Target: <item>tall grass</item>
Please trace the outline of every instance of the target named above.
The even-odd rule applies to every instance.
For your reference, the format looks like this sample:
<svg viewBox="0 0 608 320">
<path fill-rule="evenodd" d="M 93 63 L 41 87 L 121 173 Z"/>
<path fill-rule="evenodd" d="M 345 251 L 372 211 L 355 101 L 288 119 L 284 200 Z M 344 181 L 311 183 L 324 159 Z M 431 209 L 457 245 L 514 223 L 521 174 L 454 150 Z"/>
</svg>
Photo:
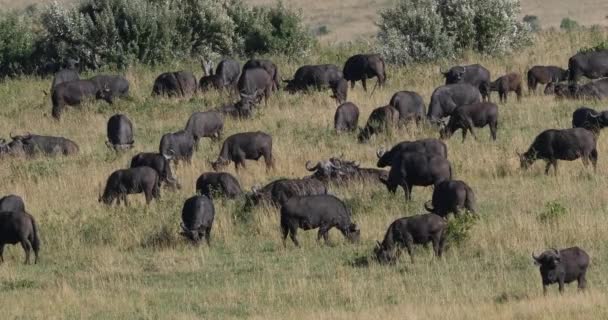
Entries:
<svg viewBox="0 0 608 320">
<path fill-rule="evenodd" d="M 607 141 L 603 135 L 599 140 L 600 159 L 597 173 L 583 167 L 580 161 L 560 163 L 558 176 L 545 176 L 540 162 L 524 173 L 514 151 L 526 149 L 536 135 L 544 129 L 570 127 L 570 113 L 583 102 L 558 101 L 546 96 L 526 96 L 519 104 L 513 97 L 507 105 L 501 105 L 498 142 L 491 142 L 488 129 L 477 130 L 478 140 L 469 139 L 463 144 L 457 136 L 446 142 L 456 178 L 466 181 L 476 191 L 480 216 L 464 244 L 451 244 L 442 260 L 434 259 L 429 249 L 417 248 L 415 265 L 404 259 L 395 266 L 381 266 L 368 259 L 374 245 L 394 219 L 423 212 L 423 203 L 431 197 L 431 188 L 414 188 L 413 202 L 405 203 L 402 191 L 394 196 L 378 185 L 356 185 L 348 188 L 330 187 L 332 192 L 352 205 L 355 220 L 362 226 L 362 242 L 351 246 L 335 231 L 331 232 L 332 247 L 317 245 L 315 232 L 300 232 L 302 248 L 281 245 L 277 209 L 262 207 L 244 213 L 236 201 L 216 200 L 216 221 L 212 234 L 212 247 L 190 245 L 177 235 L 182 202 L 194 192 L 194 184 L 200 173 L 211 170 L 208 160 L 216 158 L 221 144 L 204 140 L 191 165 L 180 165 L 175 172 L 184 187 L 179 193 L 163 190 L 162 199 L 146 207 L 141 195 L 131 197 L 131 208 L 105 207 L 96 201 L 110 172 L 126 166 L 131 156 L 140 151 L 155 151 L 162 133 L 182 128 L 191 112 L 217 107 L 227 99 L 214 92 L 187 100 L 164 100 L 150 97 L 152 81 L 163 70 L 185 68 L 201 74 L 198 66 L 177 64 L 160 68 L 130 68 L 125 75 L 131 82 L 131 98 L 109 106 L 98 102 L 67 111 L 59 123 L 50 118 L 50 103 L 43 95 L 51 80 L 28 78 L 0 83 L 0 136 L 24 131 L 69 137 L 81 145 L 81 153 L 73 158 L 3 159 L 0 168 L 0 194 L 17 193 L 24 197 L 27 209 L 38 219 L 42 237 L 41 261 L 36 266 L 22 266 L 23 250 L 13 245 L 5 249 L 5 263 L 0 268 L 1 318 L 72 319 L 92 318 L 151 319 L 379 319 L 556 319 L 606 319 L 608 242 Z M 273 135 L 276 170 L 267 175 L 261 163 L 252 162 L 237 176 L 245 188 L 280 177 L 305 176 L 304 162 L 341 154 L 371 167 L 376 163 L 375 148 L 406 140 L 439 136 L 433 129 L 410 127 L 359 145 L 354 135 L 337 135 L 331 130 L 335 105 L 327 92 L 308 95 L 276 94 L 252 121 L 226 120 L 225 134 L 261 129 Z M 568 56 L 597 39 L 597 33 L 541 33 L 531 49 L 500 59 L 471 55 L 461 62 L 480 62 L 497 75 L 513 70 L 522 73 L 533 64 L 565 65 Z M 576 245 L 583 247 L 593 258 L 588 274 L 589 290 L 581 295 L 570 285 L 562 297 L 555 288 L 543 298 L 540 277 L 529 254 L 547 247 L 566 247 Z M 389 84 L 371 96 L 358 86 L 348 97 L 360 107 L 362 123 L 374 108 L 386 104 L 393 92 L 406 89 L 420 92 L 428 103 L 431 91 L 443 81 L 435 64 L 389 69 Z M 106 119 L 119 110 L 134 121 L 136 146 L 126 154 L 116 155 L 104 146 Z M 309 58 L 309 62 L 342 64 L 345 52 L 333 53 L 327 47 Z M 562 208 L 556 223 L 538 218 L 553 207 Z M 293 74 L 297 65 L 279 62 L 284 75 Z M 603 103 L 584 102 L 599 109 Z"/>
</svg>

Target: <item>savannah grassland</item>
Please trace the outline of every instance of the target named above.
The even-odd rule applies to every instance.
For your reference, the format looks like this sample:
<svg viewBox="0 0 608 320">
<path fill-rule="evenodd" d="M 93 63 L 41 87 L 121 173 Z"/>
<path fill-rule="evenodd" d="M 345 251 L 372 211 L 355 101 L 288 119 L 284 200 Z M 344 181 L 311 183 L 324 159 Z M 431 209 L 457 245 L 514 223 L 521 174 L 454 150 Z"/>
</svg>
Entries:
<svg viewBox="0 0 608 320">
<path fill-rule="evenodd" d="M 388 225 L 396 218 L 422 213 L 422 204 L 431 197 L 431 188 L 414 188 L 414 202 L 405 202 L 401 191 L 391 196 L 382 185 L 360 184 L 348 188 L 332 186 L 330 191 L 346 201 L 362 229 L 362 242 L 348 245 L 338 232 L 331 231 L 331 247 L 316 244 L 316 231 L 299 232 L 303 248 L 282 247 L 276 208 L 264 207 L 246 212 L 241 201 L 216 200 L 216 219 L 212 236 L 212 247 L 189 245 L 178 236 L 181 207 L 185 199 L 193 194 L 196 177 L 211 169 L 208 161 L 216 158 L 221 145 L 204 139 L 191 165 L 180 165 L 175 172 L 184 187 L 179 193 L 163 190 L 162 199 L 146 207 L 141 195 L 131 196 L 131 208 L 106 207 L 96 202 L 110 172 L 125 167 L 136 152 L 155 151 L 162 133 L 181 129 L 192 112 L 218 107 L 224 100 L 217 92 L 177 101 L 153 99 L 149 95 L 154 78 L 159 72 L 184 68 L 202 74 L 197 64 L 175 64 L 152 69 L 138 66 L 124 72 L 131 83 L 131 97 L 112 106 L 97 102 L 66 112 L 60 123 L 50 119 L 50 101 L 41 94 L 50 85 L 50 79 L 25 78 L 0 83 L 0 136 L 27 131 L 71 138 L 80 145 L 80 155 L 70 158 L 2 159 L 0 194 L 17 193 L 25 198 L 27 210 L 36 216 L 43 241 L 39 265 L 22 266 L 22 248 L 15 246 L 5 248 L 5 262 L 0 268 L 0 313 L 2 319 L 310 319 L 549 319 L 608 319 L 608 247 L 608 180 L 608 141 L 601 135 L 598 144 L 600 159 L 596 174 L 579 162 L 560 162 L 558 176 L 544 176 L 542 162 L 523 173 L 514 151 L 523 151 L 542 129 L 569 127 L 571 111 L 583 104 L 605 109 L 604 103 L 559 101 L 543 96 L 525 96 L 519 104 L 513 96 L 507 105 L 500 105 L 499 141 L 491 142 L 488 129 L 477 130 L 478 139 L 461 143 L 459 133 L 446 143 L 456 178 L 466 181 L 477 193 L 480 218 L 463 244 L 451 244 L 442 260 L 433 258 L 429 249 L 417 248 L 415 265 L 406 256 L 395 266 L 380 266 L 369 258 L 376 240 L 381 240 Z M 306 176 L 305 162 L 342 154 L 372 168 L 376 162 L 375 149 L 402 141 L 438 136 L 433 129 L 409 127 L 358 145 L 355 135 L 337 135 L 331 130 L 335 105 L 327 92 L 293 96 L 282 92 L 272 97 L 267 107 L 262 107 L 253 121 L 226 120 L 224 138 L 236 132 L 263 130 L 273 135 L 276 170 L 267 175 L 261 163 L 252 162 L 237 176 L 246 190 L 280 177 Z M 501 59 L 467 55 L 460 63 L 482 62 L 495 75 L 510 71 L 522 72 L 534 64 L 564 65 L 571 54 L 608 36 L 607 30 L 572 33 L 544 33 L 537 36 L 534 47 Z M 572 284 L 561 297 L 554 287 L 547 296 L 543 296 L 537 267 L 533 265 L 530 253 L 548 247 L 567 247 L 578 245 L 592 256 L 587 292 L 580 294 Z M 348 97 L 361 108 L 361 126 L 373 108 L 386 104 L 393 92 L 406 89 L 420 92 L 427 102 L 433 89 L 442 83 L 437 64 L 389 69 L 389 84 L 370 97 L 359 86 Z M 136 148 L 119 156 L 104 147 L 106 119 L 118 111 L 130 116 L 136 127 Z M 299 63 L 277 60 L 284 75 L 292 75 L 298 65 L 309 63 L 342 63 L 352 52 L 372 49 L 346 46 L 321 47 Z M 540 219 L 549 212 L 564 212 L 556 218 Z"/>
</svg>

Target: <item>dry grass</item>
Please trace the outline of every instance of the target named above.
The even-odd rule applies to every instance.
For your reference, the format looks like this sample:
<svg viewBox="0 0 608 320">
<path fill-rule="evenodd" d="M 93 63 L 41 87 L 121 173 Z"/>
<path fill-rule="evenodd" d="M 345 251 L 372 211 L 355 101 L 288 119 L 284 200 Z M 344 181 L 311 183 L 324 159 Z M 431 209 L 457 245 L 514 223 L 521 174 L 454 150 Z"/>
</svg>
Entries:
<svg viewBox="0 0 608 320">
<path fill-rule="evenodd" d="M 345 188 L 331 187 L 331 192 L 347 201 L 363 231 L 361 244 L 348 245 L 336 231 L 331 232 L 332 248 L 315 244 L 316 232 L 300 232 L 303 248 L 283 247 L 280 240 L 277 209 L 262 207 L 246 213 L 240 201 L 217 201 L 212 247 L 192 247 L 177 236 L 182 201 L 193 194 L 197 175 L 210 169 L 207 161 L 216 157 L 221 145 L 204 140 L 192 164 L 178 167 L 176 173 L 185 188 L 178 193 L 164 191 L 161 200 L 145 207 L 141 195 L 131 197 L 132 208 L 105 207 L 96 201 L 109 173 L 126 166 L 131 156 L 140 151 L 155 151 L 161 134 L 183 127 L 191 112 L 216 107 L 223 101 L 216 93 L 181 101 L 159 100 L 148 96 L 154 78 L 161 70 L 185 68 L 198 71 L 194 66 L 174 65 L 156 69 L 133 69 L 125 72 L 132 84 L 132 97 L 111 107 L 97 102 L 80 110 L 69 109 L 60 123 L 49 118 L 50 103 L 41 96 L 51 79 L 24 79 L 0 83 L 0 136 L 26 131 L 68 137 L 78 142 L 82 152 L 74 158 L 2 159 L 0 194 L 17 193 L 25 198 L 28 210 L 38 219 L 43 241 L 41 261 L 37 266 L 22 266 L 22 248 L 10 246 L 5 251 L 6 263 L 0 267 L 0 296 L 3 318 L 64 319 L 68 318 L 219 319 L 247 318 L 262 319 L 310 318 L 319 319 L 444 319 L 446 314 L 455 319 L 600 319 L 608 318 L 607 298 L 608 220 L 607 141 L 603 135 L 599 141 L 600 159 L 597 175 L 576 162 L 561 162 L 559 175 L 545 177 L 540 162 L 527 172 L 520 171 L 515 150 L 524 150 L 542 129 L 570 127 L 570 114 L 581 102 L 558 102 L 550 97 L 532 96 L 500 106 L 499 140 L 492 143 L 487 129 L 478 130 L 479 141 L 460 142 L 459 136 L 447 141 L 456 178 L 467 181 L 477 193 L 481 218 L 472 231 L 470 240 L 462 245 L 451 245 L 442 261 L 433 258 L 428 250 L 418 248 L 416 265 L 405 259 L 395 266 L 386 267 L 367 261 L 376 239 L 381 239 L 389 223 L 397 218 L 422 212 L 422 204 L 431 197 L 431 188 L 414 188 L 414 202 L 406 203 L 401 192 L 392 196 L 383 187 L 363 184 Z M 307 95 L 278 94 L 252 121 L 227 121 L 225 135 L 259 129 L 273 134 L 277 169 L 267 176 L 261 163 L 251 162 L 238 177 L 245 188 L 281 177 L 305 176 L 304 162 L 343 153 L 369 167 L 376 163 L 375 148 L 406 140 L 437 136 L 435 130 L 411 128 L 374 138 L 369 144 L 358 144 L 354 135 L 335 136 L 331 128 L 335 105 L 326 92 Z M 573 285 L 560 297 L 554 288 L 543 298 L 538 272 L 529 253 L 549 246 L 566 247 L 574 245 L 582 246 L 592 257 L 587 294 L 578 294 Z M 522 72 L 535 63 L 564 65 L 571 54 L 598 37 L 597 33 L 543 34 L 534 47 L 513 56 L 495 59 L 472 56 L 461 62 L 480 62 L 497 74 L 510 70 Z M 389 85 L 371 97 L 358 86 L 349 96 L 361 109 L 363 123 L 373 108 L 385 104 L 395 90 L 417 90 L 428 100 L 433 88 L 442 82 L 435 65 L 389 70 Z M 136 149 L 117 156 L 104 146 L 106 120 L 117 111 L 127 114 L 136 126 Z M 566 215 L 551 225 L 537 220 L 548 203 L 556 201 L 566 209 Z M 302 62 L 341 63 L 332 52 Z M 280 62 L 284 74 L 292 74 L 297 65 Z M 599 108 L 603 104 L 585 103 Z"/>
</svg>

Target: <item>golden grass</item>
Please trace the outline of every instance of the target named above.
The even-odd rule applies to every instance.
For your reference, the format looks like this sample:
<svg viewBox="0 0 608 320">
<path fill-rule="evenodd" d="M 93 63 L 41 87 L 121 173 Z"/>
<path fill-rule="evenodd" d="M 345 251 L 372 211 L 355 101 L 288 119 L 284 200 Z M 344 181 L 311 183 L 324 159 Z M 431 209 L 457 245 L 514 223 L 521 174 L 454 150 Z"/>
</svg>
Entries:
<svg viewBox="0 0 608 320">
<path fill-rule="evenodd" d="M 221 145 L 204 140 L 191 165 L 180 165 L 175 172 L 185 189 L 175 193 L 164 190 L 160 201 L 145 207 L 141 195 L 131 196 L 131 208 L 102 206 L 96 201 L 110 172 L 126 166 L 131 156 L 140 151 L 155 151 L 162 133 L 182 128 L 191 112 L 215 107 L 225 100 L 215 93 L 179 101 L 150 98 L 152 81 L 162 70 L 187 68 L 201 75 L 197 66 L 178 64 L 155 69 L 135 68 L 125 72 L 132 85 L 131 98 L 111 106 L 93 102 L 80 110 L 69 109 L 60 123 L 50 119 L 50 102 L 41 96 L 51 79 L 22 79 L 0 83 L 0 136 L 24 131 L 69 137 L 81 145 L 81 154 L 73 158 L 3 159 L 0 168 L 0 194 L 16 193 L 25 197 L 27 209 L 39 220 L 43 246 L 39 265 L 23 267 L 21 247 L 6 247 L 4 265 L 0 266 L 0 295 L 2 318 L 64 319 L 68 318 L 221 319 L 253 318 L 258 319 L 443 319 L 447 316 L 457 319 L 605 319 L 608 315 L 606 289 L 608 226 L 607 139 L 599 138 L 600 159 L 597 174 L 576 162 L 561 162 L 558 176 L 544 176 L 541 162 L 526 172 L 521 171 L 514 151 L 526 149 L 536 135 L 544 129 L 570 127 L 570 113 L 584 102 L 556 101 L 552 97 L 532 96 L 500 106 L 499 141 L 491 142 L 488 129 L 477 130 L 478 139 L 461 143 L 458 135 L 447 142 L 455 176 L 471 185 L 477 195 L 481 219 L 471 231 L 471 238 L 461 245 L 451 245 L 442 261 L 433 258 L 428 250 L 417 248 L 415 265 L 406 258 L 395 266 L 382 266 L 366 261 L 374 245 L 394 219 L 423 212 L 422 204 L 431 197 L 431 188 L 414 188 L 413 202 L 405 203 L 401 190 L 393 197 L 381 186 L 359 184 L 348 188 L 331 187 L 331 192 L 346 200 L 362 228 L 362 241 L 356 245 L 347 244 L 337 231 L 331 232 L 333 247 L 318 246 L 315 232 L 299 232 L 303 248 L 281 245 L 277 209 L 260 207 L 248 213 L 241 210 L 242 201 L 215 201 L 217 214 L 211 246 L 192 247 L 177 236 L 182 202 L 194 193 L 194 184 L 199 174 L 211 169 L 207 161 L 216 158 Z M 332 125 L 335 105 L 327 92 L 306 95 L 277 94 L 251 121 L 226 121 L 224 136 L 243 131 L 262 130 L 273 134 L 276 170 L 267 176 L 261 163 L 252 162 L 237 176 L 245 189 L 281 177 L 306 176 L 304 162 L 341 154 L 372 168 L 376 162 L 375 149 L 404 140 L 438 136 L 431 128 L 409 128 L 374 138 L 369 144 L 357 144 L 355 135 L 334 135 Z M 548 296 L 543 297 L 537 268 L 533 264 L 529 253 L 551 246 L 564 247 L 579 245 L 593 257 L 588 275 L 589 291 L 579 295 L 572 284 L 561 297 L 553 287 Z M 608 32 L 601 33 L 541 34 L 534 47 L 512 56 L 497 58 L 470 56 L 460 62 L 480 62 L 497 75 L 509 71 L 523 72 L 535 63 L 564 65 L 570 55 Z M 432 90 L 442 82 L 437 65 L 389 68 L 389 85 L 370 96 L 358 86 L 348 97 L 361 108 L 361 126 L 374 107 L 386 104 L 393 92 L 406 89 L 420 92 L 428 103 Z M 106 120 L 119 110 L 133 120 L 136 130 L 136 149 L 117 156 L 104 147 Z M 560 220 L 547 224 L 538 220 L 547 203 L 556 201 L 567 210 Z M 309 57 L 301 63 L 344 63 L 330 55 Z M 280 62 L 284 75 L 294 74 L 297 64 Z M 603 103 L 583 103 L 601 109 Z"/>
</svg>

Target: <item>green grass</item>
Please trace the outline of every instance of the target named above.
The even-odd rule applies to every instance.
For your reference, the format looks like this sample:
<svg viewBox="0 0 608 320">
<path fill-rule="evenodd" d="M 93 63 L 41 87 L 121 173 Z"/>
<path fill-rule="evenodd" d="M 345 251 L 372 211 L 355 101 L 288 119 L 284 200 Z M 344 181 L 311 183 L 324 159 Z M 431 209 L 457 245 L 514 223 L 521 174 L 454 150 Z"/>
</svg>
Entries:
<svg viewBox="0 0 608 320">
<path fill-rule="evenodd" d="M 194 184 L 200 173 L 211 170 L 208 160 L 216 159 L 221 144 L 204 140 L 191 165 L 180 165 L 175 172 L 184 187 L 179 193 L 163 190 L 162 199 L 145 207 L 142 195 L 130 196 L 132 207 L 106 207 L 96 201 L 110 172 L 125 167 L 136 152 L 157 150 L 160 135 L 183 127 L 190 113 L 219 106 L 223 100 L 216 92 L 182 101 L 150 98 L 152 81 L 163 70 L 187 68 L 201 75 L 197 65 L 176 65 L 154 68 L 135 67 L 124 73 L 132 83 L 131 98 L 113 106 L 93 102 L 79 110 L 69 109 L 60 123 L 50 119 L 50 103 L 42 96 L 51 79 L 24 78 L 0 83 L 0 136 L 27 131 L 71 138 L 80 145 L 81 153 L 76 157 L 27 160 L 4 158 L 0 170 L 0 194 L 16 193 L 25 197 L 27 209 L 37 218 L 42 238 L 41 260 L 37 266 L 22 266 L 22 248 L 13 245 L 5 250 L 5 263 L 0 268 L 0 298 L 3 319 L 240 319 L 377 319 L 491 319 L 607 319 L 608 226 L 607 157 L 608 143 L 603 135 L 598 142 L 600 157 L 597 173 L 583 167 L 580 161 L 560 163 L 558 176 L 544 176 L 541 162 L 521 172 L 515 150 L 524 151 L 542 129 L 569 127 L 571 111 L 583 104 L 598 108 L 606 107 L 602 103 L 555 100 L 544 96 L 525 96 L 520 104 L 513 96 L 500 110 L 498 142 L 491 142 L 488 128 L 477 130 L 479 141 L 470 139 L 461 144 L 459 134 L 447 142 L 456 178 L 466 181 L 476 192 L 480 216 L 469 231 L 469 238 L 458 244 L 451 242 L 443 260 L 433 259 L 430 249 L 416 248 L 416 263 L 412 265 L 406 255 L 396 266 L 381 266 L 369 259 L 374 246 L 394 219 L 424 212 L 423 203 L 431 198 L 431 188 L 414 188 L 412 203 L 405 203 L 402 191 L 390 196 L 382 186 L 362 184 L 344 188 L 331 186 L 331 191 L 352 206 L 355 221 L 362 227 L 362 242 L 349 245 L 336 230 L 331 232 L 331 247 L 316 244 L 316 232 L 299 232 L 302 248 L 281 244 L 277 209 L 264 207 L 244 212 L 241 201 L 217 201 L 212 246 L 191 246 L 178 235 L 182 202 L 194 193 Z M 277 170 L 267 175 L 262 163 L 252 162 L 237 176 L 246 190 L 279 177 L 300 177 L 306 175 L 305 162 L 342 154 L 371 168 L 376 162 L 375 149 L 401 141 L 439 136 L 433 129 L 411 127 L 375 138 L 368 144 L 357 144 L 355 135 L 337 135 L 331 130 L 335 105 L 327 92 L 304 95 L 276 94 L 252 121 L 226 120 L 224 135 L 260 129 L 273 135 Z M 523 72 L 534 63 L 563 65 L 579 47 L 590 46 L 600 31 L 567 34 L 543 32 L 532 49 L 497 59 L 472 55 L 459 62 L 480 62 L 497 75 L 509 71 Z M 589 291 L 580 295 L 572 284 L 561 297 L 555 287 L 543 298 L 540 277 L 530 255 L 547 247 L 566 247 L 577 244 L 593 257 L 588 276 Z M 370 96 L 358 86 L 348 97 L 361 108 L 360 126 L 374 108 L 386 104 L 395 91 L 408 89 L 420 92 L 428 103 L 432 90 L 442 82 L 436 64 L 389 69 L 389 85 Z M 117 111 L 127 114 L 136 126 L 136 147 L 125 154 L 115 155 L 104 146 L 106 120 Z M 302 63 L 342 63 L 350 51 L 324 48 Z M 287 78 L 298 65 L 281 61 L 279 66 Z"/>
</svg>

